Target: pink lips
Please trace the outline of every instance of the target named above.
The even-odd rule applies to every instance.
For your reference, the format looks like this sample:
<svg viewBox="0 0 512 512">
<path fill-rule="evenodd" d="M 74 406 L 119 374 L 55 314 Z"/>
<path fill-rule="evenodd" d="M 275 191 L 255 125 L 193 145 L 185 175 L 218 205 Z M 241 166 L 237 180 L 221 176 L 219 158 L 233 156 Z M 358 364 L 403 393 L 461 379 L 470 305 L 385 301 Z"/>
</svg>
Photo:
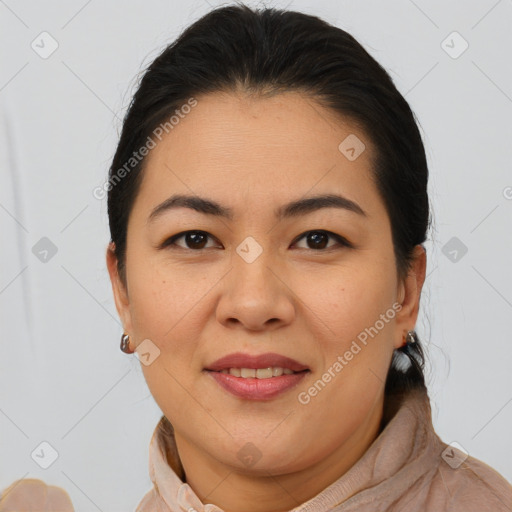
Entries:
<svg viewBox="0 0 512 512">
<path fill-rule="evenodd" d="M 253 356 L 241 353 L 233 353 L 218 360 L 211 364 L 205 369 L 223 389 L 240 398 L 251 400 L 267 400 L 275 397 L 298 384 L 308 372 L 309 368 L 293 359 L 273 353 L 269 353 Z M 284 374 L 278 377 L 273 377 L 265 379 L 237 377 L 231 374 L 221 373 L 221 370 L 233 368 L 267 368 L 270 367 L 278 367 L 287 368 L 298 373 Z"/>
</svg>

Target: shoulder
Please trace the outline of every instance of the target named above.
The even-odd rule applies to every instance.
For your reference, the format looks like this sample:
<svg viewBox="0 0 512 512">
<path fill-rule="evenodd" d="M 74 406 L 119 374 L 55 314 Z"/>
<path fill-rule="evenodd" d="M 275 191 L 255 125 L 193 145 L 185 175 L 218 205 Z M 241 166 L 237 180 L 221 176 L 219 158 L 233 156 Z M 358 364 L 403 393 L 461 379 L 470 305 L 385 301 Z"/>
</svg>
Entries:
<svg viewBox="0 0 512 512">
<path fill-rule="evenodd" d="M 439 504 L 441 503 L 454 512 L 462 511 L 467 512 L 490 510 L 494 512 L 512 512 L 512 486 L 506 479 L 495 470 L 483 462 L 468 455 L 459 465 L 456 464 L 452 466 L 444 461 L 440 463 L 429 493 L 429 499 L 432 510 L 439 510 Z"/>
<path fill-rule="evenodd" d="M 15 481 L 1 492 L 0 497 L 0 512 L 12 512 L 22 510 L 27 512 L 45 510 L 58 510 L 62 512 L 75 512 L 70 498 L 66 491 L 60 487 L 48 485 L 43 481 L 38 479 L 22 479 Z"/>
</svg>

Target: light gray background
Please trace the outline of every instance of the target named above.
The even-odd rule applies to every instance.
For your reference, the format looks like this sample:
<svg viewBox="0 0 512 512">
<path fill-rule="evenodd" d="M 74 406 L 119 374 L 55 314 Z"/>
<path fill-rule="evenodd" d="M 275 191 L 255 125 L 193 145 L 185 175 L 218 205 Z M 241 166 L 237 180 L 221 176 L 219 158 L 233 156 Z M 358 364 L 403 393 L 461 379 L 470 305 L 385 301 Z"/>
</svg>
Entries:
<svg viewBox="0 0 512 512">
<path fill-rule="evenodd" d="M 0 0 L 0 26 L 2 57 L 0 72 L 0 233 L 0 490 L 18 478 L 39 478 L 68 490 L 77 511 L 132 511 L 151 485 L 147 465 L 149 440 L 160 414 L 146 385 L 137 359 L 119 352 L 120 326 L 104 261 L 109 237 L 105 202 L 93 198 L 92 190 L 104 182 L 137 75 L 182 29 L 220 2 L 206 1 L 30 1 Z M 512 0 L 485 0 L 468 2 L 404 0 L 374 1 L 297 0 L 266 3 L 315 14 L 351 32 L 389 72 L 417 115 L 422 127 L 431 170 L 430 192 L 436 220 L 428 247 L 428 269 L 417 330 L 427 345 L 430 362 L 429 379 L 435 427 L 445 442 L 456 442 L 512 480 L 512 397 L 510 320 L 512 315 L 512 170 L 511 163 L 512 69 Z M 51 444 L 60 456 L 47 470 L 40 468 L 30 456 L 43 440 Z M 59 43 L 56 51 L 44 60 L 30 46 L 45 30 Z M 58 252 L 44 263 L 31 250 L 42 237 L 50 238 Z M 442 251 L 453 236 L 469 250 L 455 262 Z M 456 30 L 470 46 L 457 58 L 464 42 L 450 35 Z"/>
</svg>

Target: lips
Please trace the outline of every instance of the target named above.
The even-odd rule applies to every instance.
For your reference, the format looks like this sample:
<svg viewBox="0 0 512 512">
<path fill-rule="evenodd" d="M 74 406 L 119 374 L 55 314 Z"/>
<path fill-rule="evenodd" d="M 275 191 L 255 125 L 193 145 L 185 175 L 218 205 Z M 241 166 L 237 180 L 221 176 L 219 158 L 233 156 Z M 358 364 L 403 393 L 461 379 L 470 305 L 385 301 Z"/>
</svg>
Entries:
<svg viewBox="0 0 512 512">
<path fill-rule="evenodd" d="M 310 369 L 305 365 L 291 358 L 274 353 L 267 353 L 254 356 L 238 352 L 223 357 L 208 365 L 204 370 L 221 388 L 239 399 L 248 400 L 268 400 L 276 398 L 295 387 L 310 373 Z"/>
<path fill-rule="evenodd" d="M 287 368 L 294 372 L 301 372 L 305 370 L 309 370 L 309 367 L 291 358 L 275 353 L 266 353 L 254 356 L 239 352 L 233 353 L 223 357 L 208 365 L 204 370 L 218 372 L 224 370 L 228 370 L 232 368 L 240 368 L 257 369 L 275 367 Z"/>
</svg>

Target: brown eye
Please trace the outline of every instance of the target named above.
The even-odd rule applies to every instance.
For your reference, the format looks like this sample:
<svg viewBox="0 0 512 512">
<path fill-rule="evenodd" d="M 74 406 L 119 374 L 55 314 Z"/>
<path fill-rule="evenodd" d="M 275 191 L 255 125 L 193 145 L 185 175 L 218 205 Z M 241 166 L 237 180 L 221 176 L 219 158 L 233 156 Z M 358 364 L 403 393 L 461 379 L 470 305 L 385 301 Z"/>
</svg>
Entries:
<svg viewBox="0 0 512 512">
<path fill-rule="evenodd" d="M 329 246 L 327 246 L 329 239 L 334 239 L 338 244 L 342 246 L 351 247 L 351 244 L 345 239 L 339 235 L 328 231 L 320 230 L 313 231 L 309 231 L 300 236 L 297 240 L 306 239 L 307 249 L 320 250 L 328 248 L 336 247 L 336 244 Z"/>
<path fill-rule="evenodd" d="M 173 236 L 168 239 L 162 244 L 161 248 L 172 246 L 176 246 L 187 249 L 198 250 L 204 249 L 206 245 L 207 241 L 210 237 L 208 233 L 201 231 L 186 231 Z M 176 241 L 182 239 L 183 239 L 186 245 L 178 244 L 177 245 Z"/>
</svg>

